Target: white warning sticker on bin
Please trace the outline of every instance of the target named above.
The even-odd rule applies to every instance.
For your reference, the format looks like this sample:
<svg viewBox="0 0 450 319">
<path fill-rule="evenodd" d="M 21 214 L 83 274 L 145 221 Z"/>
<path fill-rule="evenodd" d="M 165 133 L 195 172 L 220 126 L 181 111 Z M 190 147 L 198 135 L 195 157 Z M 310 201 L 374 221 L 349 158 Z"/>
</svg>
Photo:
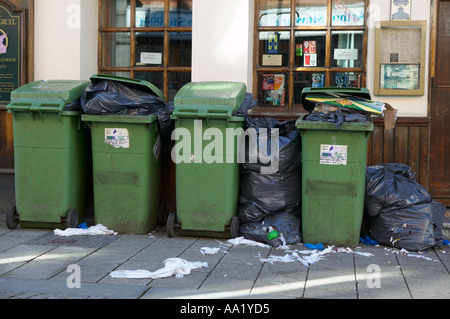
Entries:
<svg viewBox="0 0 450 319">
<path fill-rule="evenodd" d="M 347 145 L 334 145 L 322 144 L 320 148 L 320 164 L 329 165 L 347 165 Z"/>
<path fill-rule="evenodd" d="M 115 148 L 130 148 L 129 132 L 128 129 L 124 128 L 105 128 L 105 143 L 110 145 L 114 147 Z"/>
</svg>

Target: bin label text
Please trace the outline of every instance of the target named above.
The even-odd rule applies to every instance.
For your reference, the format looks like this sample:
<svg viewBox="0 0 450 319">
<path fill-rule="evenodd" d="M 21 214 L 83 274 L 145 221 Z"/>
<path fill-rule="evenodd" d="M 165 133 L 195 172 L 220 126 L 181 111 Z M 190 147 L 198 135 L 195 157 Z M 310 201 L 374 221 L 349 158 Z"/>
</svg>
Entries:
<svg viewBox="0 0 450 319">
<path fill-rule="evenodd" d="M 335 145 L 321 144 L 320 151 L 320 164 L 329 165 L 347 165 L 347 145 Z"/>
<path fill-rule="evenodd" d="M 105 143 L 110 145 L 114 147 L 115 148 L 130 148 L 129 133 L 128 129 L 124 128 L 105 128 Z"/>
</svg>

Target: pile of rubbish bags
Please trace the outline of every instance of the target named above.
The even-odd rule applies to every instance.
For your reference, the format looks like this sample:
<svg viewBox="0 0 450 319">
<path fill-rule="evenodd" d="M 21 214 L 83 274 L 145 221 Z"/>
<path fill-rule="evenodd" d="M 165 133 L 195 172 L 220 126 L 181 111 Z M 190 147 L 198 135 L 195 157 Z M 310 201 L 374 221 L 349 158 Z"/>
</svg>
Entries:
<svg viewBox="0 0 450 319">
<path fill-rule="evenodd" d="M 387 163 L 367 167 L 366 176 L 365 209 L 365 213 L 368 218 L 368 230 L 369 236 L 381 243 L 392 247 L 414 251 L 419 251 L 442 246 L 443 240 L 443 223 L 445 216 L 445 206 L 433 199 L 423 186 L 416 182 L 415 175 L 408 165 L 399 163 Z"/>
<path fill-rule="evenodd" d="M 244 238 L 268 244 L 275 247 L 282 245 L 299 243 L 301 239 L 300 229 L 301 219 L 301 138 L 294 121 L 280 122 L 275 119 L 267 118 L 246 118 L 246 130 L 249 139 L 244 143 L 245 149 L 245 161 L 241 164 L 240 189 L 241 190 L 237 215 L 240 224 L 239 232 Z M 278 143 L 279 152 L 272 152 L 272 143 Z M 278 132 L 278 136 L 271 136 L 273 132 Z"/>
</svg>

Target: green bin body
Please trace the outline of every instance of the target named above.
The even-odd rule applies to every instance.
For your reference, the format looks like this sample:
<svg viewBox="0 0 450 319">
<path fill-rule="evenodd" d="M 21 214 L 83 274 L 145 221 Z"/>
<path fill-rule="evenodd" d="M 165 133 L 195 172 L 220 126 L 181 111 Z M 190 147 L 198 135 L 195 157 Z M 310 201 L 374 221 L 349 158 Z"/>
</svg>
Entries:
<svg viewBox="0 0 450 319">
<path fill-rule="evenodd" d="M 158 129 L 158 115 L 137 116 L 109 114 L 111 115 L 83 115 L 82 120 L 91 128 L 92 146 L 94 205 L 95 222 L 119 233 L 126 234 L 146 234 L 156 226 L 160 199 L 160 158 L 161 140 Z M 96 75 L 90 78 L 92 82 L 104 79 L 118 81 L 128 84 L 133 84 L 143 90 L 148 90 L 164 98 L 161 92 L 148 82 L 133 79 L 110 76 Z"/>
<path fill-rule="evenodd" d="M 15 209 L 22 227 L 40 227 L 57 228 L 76 227 L 79 221 L 83 220 L 85 207 L 89 130 L 81 121 L 81 112 L 71 111 L 63 111 L 66 105 L 80 97 L 89 82 L 64 80 L 35 81 L 17 89 L 11 93 L 11 103 L 7 106 L 8 112 L 13 114 L 15 180 L 15 194 L 16 198 Z M 71 215 L 68 223 L 68 214 Z"/>
<path fill-rule="evenodd" d="M 359 242 L 364 206 L 364 202 L 367 156 L 367 142 L 373 127 L 373 122 L 363 123 L 349 122 L 344 124 L 339 128 L 335 128 L 335 124 L 322 121 L 307 121 L 304 116 L 297 121 L 296 125 L 302 137 L 302 238 L 304 243 L 322 243 L 332 245 L 348 247 L 355 247 Z M 351 92 L 351 94 L 370 99 L 368 92 L 363 89 L 352 89 L 332 88 L 341 92 Z M 313 109 L 311 103 L 302 99 L 305 109 Z M 307 87 L 302 93 L 303 97 L 310 92 Z"/>
<path fill-rule="evenodd" d="M 244 125 L 244 118 L 232 116 L 233 111 L 240 107 L 245 97 L 246 87 L 244 83 L 230 82 L 198 82 L 186 84 L 177 94 L 174 101 L 175 108 L 172 117 L 175 121 L 175 132 L 180 132 L 184 137 L 179 136 L 172 153 L 176 164 L 176 221 L 182 233 L 203 236 L 231 237 L 236 234 L 238 225 L 236 214 L 239 192 L 239 173 L 238 152 Z"/>
</svg>

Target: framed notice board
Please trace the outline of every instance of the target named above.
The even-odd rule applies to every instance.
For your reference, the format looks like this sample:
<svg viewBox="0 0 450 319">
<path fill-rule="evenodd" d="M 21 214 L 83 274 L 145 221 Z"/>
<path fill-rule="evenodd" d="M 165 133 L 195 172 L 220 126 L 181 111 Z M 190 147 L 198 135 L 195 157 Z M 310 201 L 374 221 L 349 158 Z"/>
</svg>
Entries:
<svg viewBox="0 0 450 319">
<path fill-rule="evenodd" d="M 405 21 L 397 20 L 395 21 L 378 21 L 376 27 L 375 52 L 374 95 L 424 95 L 426 32 L 426 21 Z"/>
</svg>

